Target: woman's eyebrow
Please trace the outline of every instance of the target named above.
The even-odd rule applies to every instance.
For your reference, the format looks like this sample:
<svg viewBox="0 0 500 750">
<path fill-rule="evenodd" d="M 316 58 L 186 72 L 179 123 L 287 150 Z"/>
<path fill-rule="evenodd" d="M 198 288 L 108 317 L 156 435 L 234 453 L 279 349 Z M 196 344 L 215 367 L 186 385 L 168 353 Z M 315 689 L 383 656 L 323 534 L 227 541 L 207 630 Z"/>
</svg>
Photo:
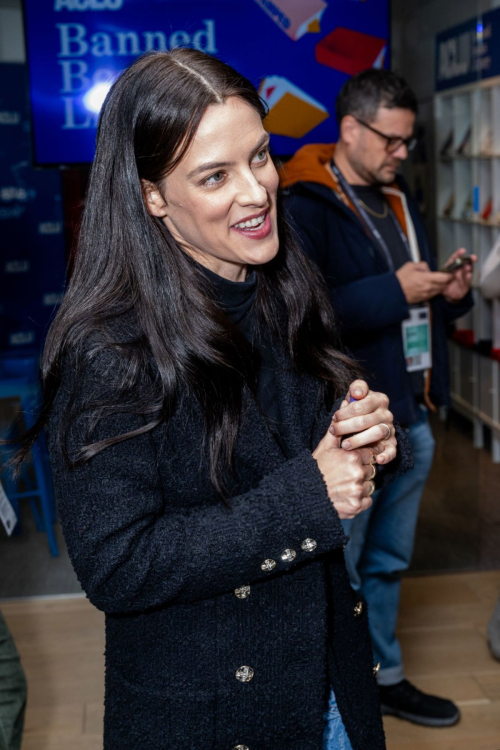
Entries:
<svg viewBox="0 0 500 750">
<path fill-rule="evenodd" d="M 235 162 L 227 161 L 219 161 L 217 162 L 209 162 L 198 166 L 188 173 L 187 178 L 190 179 L 203 172 L 230 166 L 234 166 Z M 251 153 L 256 154 L 263 146 L 268 144 L 270 137 L 268 133 L 265 133 Z"/>
</svg>

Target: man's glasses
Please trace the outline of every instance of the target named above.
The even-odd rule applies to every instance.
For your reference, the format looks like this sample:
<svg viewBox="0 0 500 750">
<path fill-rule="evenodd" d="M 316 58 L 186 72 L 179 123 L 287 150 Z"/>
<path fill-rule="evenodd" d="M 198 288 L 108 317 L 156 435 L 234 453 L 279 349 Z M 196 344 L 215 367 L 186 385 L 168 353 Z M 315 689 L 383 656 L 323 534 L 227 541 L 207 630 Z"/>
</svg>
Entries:
<svg viewBox="0 0 500 750">
<path fill-rule="evenodd" d="M 400 147 L 404 145 L 408 152 L 412 151 L 415 147 L 417 143 L 417 138 L 413 136 L 409 138 L 405 139 L 398 137 L 394 137 L 388 136 L 358 118 L 353 118 L 360 124 L 386 140 L 386 149 L 389 154 L 395 153 Z"/>
</svg>

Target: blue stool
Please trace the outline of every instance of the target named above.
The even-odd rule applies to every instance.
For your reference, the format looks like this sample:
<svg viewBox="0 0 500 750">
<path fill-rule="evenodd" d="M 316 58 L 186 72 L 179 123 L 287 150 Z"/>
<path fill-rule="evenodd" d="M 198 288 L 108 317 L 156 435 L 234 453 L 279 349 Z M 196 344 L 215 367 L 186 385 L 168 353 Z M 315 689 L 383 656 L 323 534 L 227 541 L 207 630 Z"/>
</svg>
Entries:
<svg viewBox="0 0 500 750">
<path fill-rule="evenodd" d="M 19 501 L 28 498 L 37 529 L 46 533 L 51 554 L 56 558 L 59 554 L 54 528 L 56 517 L 56 511 L 48 456 L 44 434 L 42 434 L 31 451 L 33 476 L 29 465 L 23 464 L 20 477 L 15 481 L 7 470 L 3 472 L 2 479 L 7 495 L 19 519 Z M 40 389 L 38 383 L 38 357 L 34 352 L 31 356 L 26 353 L 20 354 L 8 352 L 0 354 L 0 399 L 17 399 L 20 403 L 20 407 L 27 430 L 34 424 L 40 402 Z M 2 446 L 1 451 L 3 460 L 7 461 L 13 449 Z M 40 504 L 41 514 L 37 503 L 37 498 Z"/>
</svg>

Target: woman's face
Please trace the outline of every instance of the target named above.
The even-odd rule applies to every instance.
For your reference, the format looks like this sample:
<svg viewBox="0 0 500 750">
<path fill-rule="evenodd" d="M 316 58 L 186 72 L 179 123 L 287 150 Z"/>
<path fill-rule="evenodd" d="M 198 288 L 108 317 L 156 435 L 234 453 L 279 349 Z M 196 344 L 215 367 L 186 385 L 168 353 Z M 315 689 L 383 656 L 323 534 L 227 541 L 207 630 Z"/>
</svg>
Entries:
<svg viewBox="0 0 500 750">
<path fill-rule="evenodd" d="M 166 177 L 160 188 L 147 192 L 149 212 L 161 217 L 175 239 L 199 262 L 221 276 L 236 281 L 245 279 L 247 266 L 268 263 L 278 252 L 278 236 L 276 214 L 276 197 L 278 185 L 278 176 L 268 151 L 269 137 L 263 127 L 259 114 L 247 103 L 236 97 L 230 97 L 223 105 L 211 105 L 207 108 L 188 151 L 173 172 Z"/>
</svg>

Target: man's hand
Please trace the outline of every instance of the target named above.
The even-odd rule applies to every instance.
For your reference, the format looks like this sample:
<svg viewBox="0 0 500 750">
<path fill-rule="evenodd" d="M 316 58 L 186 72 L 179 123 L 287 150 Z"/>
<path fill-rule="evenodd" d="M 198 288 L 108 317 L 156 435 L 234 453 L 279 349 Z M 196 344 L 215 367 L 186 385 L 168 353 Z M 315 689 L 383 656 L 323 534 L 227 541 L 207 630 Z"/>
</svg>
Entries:
<svg viewBox="0 0 500 750">
<path fill-rule="evenodd" d="M 395 272 L 409 305 L 426 301 L 442 293 L 453 280 L 452 274 L 438 272 L 432 272 L 426 262 L 408 262 Z"/>
<path fill-rule="evenodd" d="M 473 265 L 477 260 L 477 256 L 471 255 L 472 264 L 467 263 L 453 273 L 451 279 L 445 287 L 443 291 L 443 295 L 448 302 L 452 304 L 458 303 L 468 292 L 471 287 L 473 271 Z M 447 265 L 451 263 L 458 258 L 467 254 L 466 249 L 462 248 L 451 255 L 446 264 Z"/>
</svg>

